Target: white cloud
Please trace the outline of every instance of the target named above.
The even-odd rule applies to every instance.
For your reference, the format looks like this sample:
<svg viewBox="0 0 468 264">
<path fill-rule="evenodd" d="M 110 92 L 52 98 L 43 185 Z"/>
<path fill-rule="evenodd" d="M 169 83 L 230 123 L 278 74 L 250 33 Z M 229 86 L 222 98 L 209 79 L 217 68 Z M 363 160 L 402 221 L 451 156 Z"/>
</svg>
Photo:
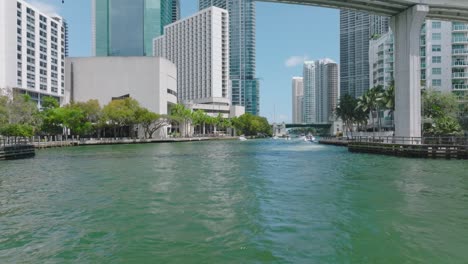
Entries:
<svg viewBox="0 0 468 264">
<path fill-rule="evenodd" d="M 57 4 L 48 3 L 47 1 L 41 0 L 28 0 L 29 3 L 33 6 L 37 8 L 42 12 L 48 15 L 52 15 L 51 16 L 59 14 L 60 8 Z M 55 0 L 58 4 L 62 2 L 61 1 Z"/>
<path fill-rule="evenodd" d="M 285 66 L 288 67 L 294 67 L 303 64 L 304 61 L 308 60 L 308 56 L 304 55 L 306 56 L 292 56 L 288 58 L 285 62 Z"/>
</svg>

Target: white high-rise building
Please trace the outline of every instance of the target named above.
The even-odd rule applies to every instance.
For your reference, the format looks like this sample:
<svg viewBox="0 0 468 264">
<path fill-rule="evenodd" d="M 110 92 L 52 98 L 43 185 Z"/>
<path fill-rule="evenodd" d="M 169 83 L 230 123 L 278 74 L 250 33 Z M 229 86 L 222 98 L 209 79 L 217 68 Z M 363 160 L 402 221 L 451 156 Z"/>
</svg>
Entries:
<svg viewBox="0 0 468 264">
<path fill-rule="evenodd" d="M 453 22 L 452 25 L 452 91 L 458 93 L 468 93 L 468 24 L 465 24 L 457 22 Z"/>
<path fill-rule="evenodd" d="M 371 88 L 379 86 L 386 88 L 392 84 L 394 80 L 394 44 L 393 35 L 390 31 L 378 37 L 375 37 L 370 40 L 369 49 L 370 80 L 371 84 Z"/>
<path fill-rule="evenodd" d="M 303 77 L 293 77 L 292 80 L 292 122 L 296 124 L 304 123 L 303 122 L 303 102 L 304 92 L 303 81 Z"/>
<path fill-rule="evenodd" d="M 316 63 L 313 61 L 305 61 L 303 68 L 303 87 L 304 91 L 303 106 L 303 122 L 309 124 L 313 123 L 317 123 L 316 114 Z"/>
<path fill-rule="evenodd" d="M 67 41 L 67 34 L 66 25 L 63 19 L 58 16 L 44 13 L 30 4 L 22 0 L 2 0 L 0 3 L 0 89 L 4 89 L 8 88 L 20 93 L 25 93 L 31 96 L 32 99 L 40 104 L 43 97 L 50 96 L 62 100 L 64 93 L 64 62 L 66 53 Z"/>
<path fill-rule="evenodd" d="M 339 95 L 339 77 L 338 64 L 329 59 L 323 59 L 321 60 L 304 62 L 303 78 L 304 86 L 304 114 L 303 121 L 306 123 L 313 123 L 320 124 L 333 122 L 334 116 L 334 109 L 336 108 Z"/>
<path fill-rule="evenodd" d="M 229 66 L 229 23 L 228 12 L 223 9 L 215 7 L 210 7 L 199 12 L 189 17 L 168 25 L 164 29 L 164 35 L 154 39 L 154 55 L 167 58 L 177 66 L 178 76 L 178 98 L 180 102 L 190 105 L 198 104 L 217 105 L 224 105 L 229 107 L 230 103 Z"/>
<path fill-rule="evenodd" d="M 468 90 L 468 27 L 466 24 L 443 21 L 431 20 L 427 20 L 421 31 L 420 53 L 421 57 L 421 88 L 435 89 L 442 92 L 459 91 L 463 92 Z M 394 78 L 393 74 L 394 68 L 394 53 L 393 34 L 390 32 L 376 39 L 370 41 L 370 69 L 372 85 L 373 87 L 380 85 L 387 87 L 393 82 Z"/>
</svg>

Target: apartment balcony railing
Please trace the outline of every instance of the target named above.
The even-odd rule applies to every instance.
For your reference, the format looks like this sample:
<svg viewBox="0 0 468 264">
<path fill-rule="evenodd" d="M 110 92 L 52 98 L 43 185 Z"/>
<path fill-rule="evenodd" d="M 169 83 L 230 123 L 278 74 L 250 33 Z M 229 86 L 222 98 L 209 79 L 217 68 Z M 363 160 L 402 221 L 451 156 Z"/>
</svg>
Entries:
<svg viewBox="0 0 468 264">
<path fill-rule="evenodd" d="M 453 84 L 452 87 L 453 90 L 468 90 L 468 84 Z"/>
<path fill-rule="evenodd" d="M 465 24 L 461 25 L 453 25 L 452 28 L 453 31 L 468 31 L 468 24 Z"/>
<path fill-rule="evenodd" d="M 453 61 L 452 64 L 452 66 L 460 66 L 465 67 L 463 66 L 468 66 L 468 62 L 466 61 Z"/>
<path fill-rule="evenodd" d="M 468 43 L 468 37 L 456 37 L 458 38 L 453 38 L 452 41 L 454 43 Z"/>
<path fill-rule="evenodd" d="M 453 55 L 467 54 L 468 56 L 468 49 L 453 49 L 452 52 Z"/>
<path fill-rule="evenodd" d="M 454 72 L 456 73 L 452 73 L 452 78 L 468 78 L 468 72 Z"/>
</svg>

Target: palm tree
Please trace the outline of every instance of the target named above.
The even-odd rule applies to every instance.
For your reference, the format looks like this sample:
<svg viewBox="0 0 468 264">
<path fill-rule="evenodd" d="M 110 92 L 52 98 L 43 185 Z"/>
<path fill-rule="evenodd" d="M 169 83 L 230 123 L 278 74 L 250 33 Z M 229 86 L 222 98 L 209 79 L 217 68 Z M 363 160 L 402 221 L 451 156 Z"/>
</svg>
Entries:
<svg viewBox="0 0 468 264">
<path fill-rule="evenodd" d="M 200 133 L 204 135 L 205 133 L 205 125 L 207 117 L 207 115 L 204 111 L 199 109 L 200 110 L 195 111 L 192 113 L 192 117 L 193 125 L 196 126 L 200 126 Z"/>
<path fill-rule="evenodd" d="M 394 121 L 395 101 L 395 87 L 392 83 L 383 93 L 382 98 L 383 107 L 388 110 L 389 110 L 389 115 L 391 119 L 392 124 L 392 128 L 394 131 Z"/>
<path fill-rule="evenodd" d="M 376 89 L 371 89 L 367 91 L 364 95 L 359 98 L 358 99 L 358 104 L 356 110 L 360 110 L 366 113 L 371 115 L 372 124 L 374 136 L 375 136 L 375 128 L 374 113 L 379 110 L 381 103 L 382 99 L 382 95 L 380 87 Z"/>
<path fill-rule="evenodd" d="M 339 118 L 343 121 L 345 129 L 346 130 L 350 132 L 352 132 L 353 128 L 353 124 L 356 120 L 356 113 L 357 103 L 356 99 L 351 96 L 348 93 L 341 98 L 337 107 L 335 110 L 335 114 L 337 118 Z"/>
<path fill-rule="evenodd" d="M 176 105 L 172 107 L 171 111 L 172 119 L 173 120 L 177 122 L 179 126 L 179 133 L 180 131 L 180 127 L 181 123 L 183 124 L 184 128 L 185 135 L 184 136 L 188 137 L 189 135 L 188 130 L 189 124 L 192 119 L 192 111 L 184 106 L 183 104 L 176 104 Z"/>
</svg>

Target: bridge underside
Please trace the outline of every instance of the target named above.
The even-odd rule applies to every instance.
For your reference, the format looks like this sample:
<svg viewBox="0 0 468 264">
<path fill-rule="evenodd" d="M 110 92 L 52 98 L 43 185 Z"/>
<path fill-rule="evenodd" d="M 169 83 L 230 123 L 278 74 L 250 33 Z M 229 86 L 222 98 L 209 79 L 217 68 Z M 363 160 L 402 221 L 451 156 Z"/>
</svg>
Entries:
<svg viewBox="0 0 468 264">
<path fill-rule="evenodd" d="M 464 22 L 468 22 L 468 0 L 427 0 L 423 1 L 419 0 L 259 0 L 265 2 L 271 2 L 282 3 L 317 6 L 330 8 L 347 9 L 362 11 L 385 16 L 394 16 L 416 5 L 421 4 L 429 6 L 429 13 L 427 14 L 427 18 L 432 19 L 457 21 Z"/>
<path fill-rule="evenodd" d="M 287 124 L 285 125 L 287 129 L 296 128 L 314 128 L 329 129 L 331 128 L 331 124 Z"/>
</svg>

